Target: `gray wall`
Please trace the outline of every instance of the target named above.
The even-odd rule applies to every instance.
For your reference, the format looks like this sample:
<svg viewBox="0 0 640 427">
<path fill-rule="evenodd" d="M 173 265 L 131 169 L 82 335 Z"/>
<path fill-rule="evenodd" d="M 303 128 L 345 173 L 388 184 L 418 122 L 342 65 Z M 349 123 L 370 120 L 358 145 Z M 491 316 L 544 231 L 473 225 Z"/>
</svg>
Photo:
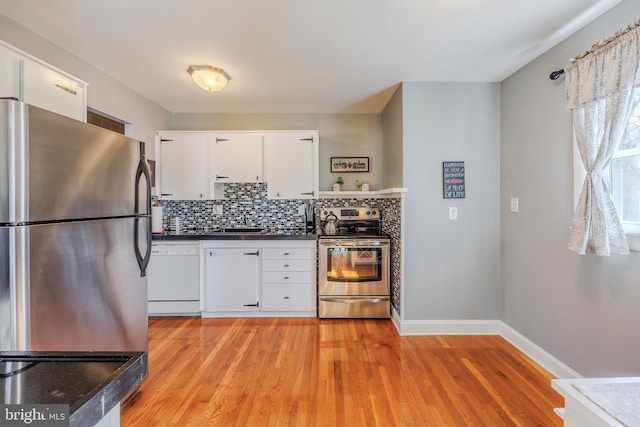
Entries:
<svg viewBox="0 0 640 427">
<path fill-rule="evenodd" d="M 504 81 L 501 87 L 501 239 L 502 320 L 584 376 L 640 375 L 640 255 L 606 257 L 580 256 L 566 249 L 573 210 L 572 133 L 571 117 L 564 107 L 564 80 L 553 82 L 548 77 L 550 72 L 568 65 L 568 60 L 619 29 L 637 20 L 640 15 L 640 1 L 627 0 Z M 520 213 L 509 213 L 510 197 L 519 197 Z"/>
<path fill-rule="evenodd" d="M 43 38 L 31 32 L 0 13 L 0 39 L 35 57 L 52 65 L 89 83 L 88 92 L 88 106 L 101 112 L 117 118 L 132 125 L 133 132 L 130 136 L 147 142 L 147 152 L 150 158 L 155 158 L 154 142 L 156 130 L 169 127 L 170 121 L 170 113 L 155 103 L 141 96 L 133 90 L 111 78 L 99 70 L 74 56 Z M 132 68 L 137 65 L 131 64 Z"/>
<path fill-rule="evenodd" d="M 403 187 L 403 133 L 402 86 L 401 84 L 387 104 L 381 116 L 382 136 L 382 160 L 383 166 L 382 187 L 386 188 Z"/>
<path fill-rule="evenodd" d="M 409 189 L 406 197 L 405 236 L 405 261 L 402 315 L 404 320 L 497 319 L 499 315 L 499 97 L 499 84 L 447 83 L 402 83 L 403 148 L 403 186 Z M 466 172 L 466 199 L 442 199 L 442 161 L 464 161 Z M 458 207 L 458 221 L 448 220 L 449 206 Z"/>
<path fill-rule="evenodd" d="M 355 180 L 369 183 L 371 191 L 380 189 L 382 176 L 380 118 L 380 114 L 174 114 L 172 118 L 172 130 L 294 130 L 319 129 L 320 145 L 319 149 L 320 191 L 327 191 L 333 182 L 341 175 L 344 181 L 343 190 L 357 190 Z M 347 173 L 339 174 L 330 172 L 330 160 L 331 156 L 370 157 L 370 173 Z"/>
</svg>

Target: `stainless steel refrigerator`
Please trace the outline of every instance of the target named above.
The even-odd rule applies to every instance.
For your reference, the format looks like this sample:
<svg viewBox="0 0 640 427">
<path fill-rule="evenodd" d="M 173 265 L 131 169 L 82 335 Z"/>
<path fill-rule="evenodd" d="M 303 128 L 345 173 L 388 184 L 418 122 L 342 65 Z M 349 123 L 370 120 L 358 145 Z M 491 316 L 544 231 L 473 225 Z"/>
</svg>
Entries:
<svg viewBox="0 0 640 427">
<path fill-rule="evenodd" d="M 1 99 L 0 104 L 0 350 L 11 351 L 147 351 L 147 295 L 146 268 L 151 250 L 150 185 L 143 143 L 113 132 L 13 100 Z"/>
</svg>

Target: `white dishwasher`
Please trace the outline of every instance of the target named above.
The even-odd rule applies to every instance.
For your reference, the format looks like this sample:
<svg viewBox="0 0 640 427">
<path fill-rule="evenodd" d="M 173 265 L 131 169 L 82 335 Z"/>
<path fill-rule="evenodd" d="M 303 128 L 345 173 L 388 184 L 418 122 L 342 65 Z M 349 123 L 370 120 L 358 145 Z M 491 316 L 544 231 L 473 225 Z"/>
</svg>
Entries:
<svg viewBox="0 0 640 427">
<path fill-rule="evenodd" d="M 147 271 L 148 277 L 148 315 L 200 315 L 200 267 L 199 263 L 198 242 L 180 241 L 178 242 L 153 242 L 150 261 Z"/>
</svg>

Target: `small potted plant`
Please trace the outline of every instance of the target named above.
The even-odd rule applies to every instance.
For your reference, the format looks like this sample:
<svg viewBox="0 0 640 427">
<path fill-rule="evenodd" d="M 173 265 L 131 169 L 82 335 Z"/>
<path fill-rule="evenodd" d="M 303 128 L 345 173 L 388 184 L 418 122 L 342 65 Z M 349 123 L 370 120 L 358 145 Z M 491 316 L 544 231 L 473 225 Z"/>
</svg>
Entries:
<svg viewBox="0 0 640 427">
<path fill-rule="evenodd" d="M 340 191 L 341 185 L 344 184 L 344 181 L 342 177 L 340 175 L 337 179 L 335 184 L 333 184 L 332 189 L 332 191 Z"/>
<path fill-rule="evenodd" d="M 356 185 L 359 190 L 364 191 L 369 191 L 369 184 L 364 182 L 362 182 L 357 179 L 356 180 Z"/>
</svg>

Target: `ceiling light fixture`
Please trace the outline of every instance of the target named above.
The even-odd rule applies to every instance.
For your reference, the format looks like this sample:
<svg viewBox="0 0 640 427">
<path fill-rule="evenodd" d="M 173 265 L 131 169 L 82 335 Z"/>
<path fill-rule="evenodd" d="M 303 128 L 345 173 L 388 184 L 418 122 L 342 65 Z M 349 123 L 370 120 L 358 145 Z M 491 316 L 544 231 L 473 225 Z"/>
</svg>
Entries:
<svg viewBox="0 0 640 427">
<path fill-rule="evenodd" d="M 202 65 L 200 66 L 189 66 L 187 71 L 198 86 L 204 90 L 209 91 L 219 91 L 223 89 L 231 78 L 223 69 L 207 65 Z"/>
</svg>

